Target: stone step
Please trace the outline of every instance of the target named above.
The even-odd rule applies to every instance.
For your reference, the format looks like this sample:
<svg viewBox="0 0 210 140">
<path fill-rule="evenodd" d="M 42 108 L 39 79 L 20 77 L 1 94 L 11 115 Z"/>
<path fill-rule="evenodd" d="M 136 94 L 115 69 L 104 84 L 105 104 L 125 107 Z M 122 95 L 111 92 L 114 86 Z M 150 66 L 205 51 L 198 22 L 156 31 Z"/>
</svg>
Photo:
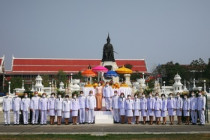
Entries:
<svg viewBox="0 0 210 140">
<path fill-rule="evenodd" d="M 112 112 L 110 111 L 95 111 L 95 124 L 113 124 L 114 123 L 113 118 Z"/>
</svg>

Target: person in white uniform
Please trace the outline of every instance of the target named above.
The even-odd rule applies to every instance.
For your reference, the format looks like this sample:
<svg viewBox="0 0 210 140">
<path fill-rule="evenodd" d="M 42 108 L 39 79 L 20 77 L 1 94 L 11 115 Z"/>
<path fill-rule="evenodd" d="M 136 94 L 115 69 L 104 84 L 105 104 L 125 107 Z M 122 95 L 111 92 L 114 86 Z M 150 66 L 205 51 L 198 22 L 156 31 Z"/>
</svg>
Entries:
<svg viewBox="0 0 210 140">
<path fill-rule="evenodd" d="M 21 98 L 19 96 L 18 98 L 18 93 L 15 93 L 15 97 L 13 97 L 12 102 L 12 108 L 14 116 L 14 125 L 19 125 L 20 113 L 21 102 Z"/>
<path fill-rule="evenodd" d="M 159 125 L 160 124 L 160 120 L 162 107 L 162 101 L 159 97 L 159 95 L 157 92 L 155 95 L 154 109 L 155 110 L 156 124 Z"/>
<path fill-rule="evenodd" d="M 119 111 L 121 123 L 122 124 L 126 123 L 125 122 L 125 102 L 126 100 L 124 96 L 124 93 L 121 93 L 120 96 L 118 104 L 119 106 Z"/>
<path fill-rule="evenodd" d="M 62 108 L 63 100 L 61 94 L 58 94 L 58 96 L 55 101 L 55 109 L 57 117 L 57 125 L 61 125 L 62 115 Z"/>
<path fill-rule="evenodd" d="M 150 122 L 149 124 L 152 125 L 153 124 L 154 110 L 154 106 L 155 108 L 154 104 L 155 100 L 152 96 L 152 93 L 150 93 L 148 98 L 147 99 L 147 110 Z"/>
<path fill-rule="evenodd" d="M 134 109 L 135 123 L 138 124 L 139 124 L 140 108 L 140 99 L 138 98 L 138 94 L 135 94 L 134 97 Z"/>
<path fill-rule="evenodd" d="M 87 96 L 86 101 L 86 109 L 88 112 L 88 124 L 93 124 L 94 122 L 94 116 L 95 118 L 94 114 L 94 110 L 96 107 L 96 99 L 94 95 L 93 97 L 93 92 L 92 89 L 89 93 L 89 96 Z"/>
<path fill-rule="evenodd" d="M 47 118 L 48 104 L 48 100 L 46 96 L 46 93 L 43 93 L 42 96 L 42 98 L 40 98 L 39 103 L 39 109 L 41 112 L 41 117 L 40 124 L 43 125 L 47 125 Z"/>
<path fill-rule="evenodd" d="M 165 97 L 165 94 L 161 94 L 162 103 L 161 112 L 161 117 L 163 117 L 163 123 L 161 124 L 166 125 L 166 117 L 167 113 L 166 115 L 167 111 L 167 101 Z"/>
<path fill-rule="evenodd" d="M 128 95 L 126 102 L 125 100 L 125 105 L 126 115 L 128 120 L 128 124 L 131 124 L 133 116 L 134 105 L 133 107 L 134 103 L 132 99 L 131 100 L 131 95 Z"/>
<path fill-rule="evenodd" d="M 197 107 L 198 109 L 197 102 L 197 97 L 196 97 L 194 92 L 191 93 L 190 104 L 190 111 L 192 124 L 195 125 L 197 124 Z"/>
<path fill-rule="evenodd" d="M 55 115 L 55 101 L 56 101 L 55 97 L 55 93 L 51 93 L 51 96 L 48 100 L 48 113 L 50 117 L 50 125 L 54 125 Z"/>
<path fill-rule="evenodd" d="M 38 96 L 38 92 L 35 92 L 34 94 L 34 98 L 33 96 L 30 103 L 30 107 L 32 111 L 32 124 L 38 124 L 39 114 L 39 101 L 40 97 Z"/>
<path fill-rule="evenodd" d="M 23 113 L 23 121 L 24 125 L 28 125 L 28 118 L 30 107 L 30 98 L 28 98 L 28 94 L 26 92 L 24 95 L 24 98 L 22 98 L 21 103 L 21 109 Z"/>
<path fill-rule="evenodd" d="M 70 114 L 71 106 L 71 101 L 69 99 L 69 95 L 66 95 L 64 100 L 63 101 L 62 106 L 63 116 L 65 121 L 65 125 L 68 125 L 69 123 Z"/>
<path fill-rule="evenodd" d="M 79 116 L 80 124 L 84 124 L 85 122 L 85 117 L 86 119 L 85 112 L 86 114 L 85 109 L 85 103 L 86 99 L 84 95 L 83 91 L 80 91 L 79 102 L 79 108 L 80 106 L 79 112 Z"/>
<path fill-rule="evenodd" d="M 190 99 L 187 98 L 187 95 L 184 95 L 183 104 L 183 116 L 184 116 L 186 121 L 185 125 L 189 125 L 190 111 Z"/>
<path fill-rule="evenodd" d="M 205 114 L 204 114 L 206 103 L 206 99 L 202 94 L 200 91 L 198 94 L 198 103 L 197 104 L 198 108 L 198 112 L 200 123 L 200 125 L 205 125 Z"/>
<path fill-rule="evenodd" d="M 180 93 L 177 93 L 176 104 L 176 112 L 178 123 L 176 124 L 181 125 L 182 109 L 183 107 L 183 100 L 180 96 Z"/>
<path fill-rule="evenodd" d="M 79 100 L 77 99 L 77 95 L 75 94 L 73 94 L 73 99 L 71 101 L 71 109 L 72 117 L 73 125 L 77 125 L 78 113 L 78 112 L 80 108 L 79 104 Z"/>
<path fill-rule="evenodd" d="M 9 98 L 9 93 L 6 93 L 6 95 L 3 99 L 3 104 L 2 109 L 3 107 L 4 117 L 5 125 L 10 125 L 10 112 L 12 108 L 12 100 L 13 99 Z"/>
<path fill-rule="evenodd" d="M 103 97 L 105 98 L 105 102 L 106 110 L 109 111 L 110 111 L 111 107 L 111 99 L 113 95 L 113 90 L 111 86 L 109 86 L 109 82 L 106 82 L 106 84 L 103 89 Z"/>
<path fill-rule="evenodd" d="M 167 100 L 167 108 L 170 121 L 170 125 L 173 125 L 174 123 L 174 118 L 176 107 L 176 102 L 172 95 L 172 92 L 171 94 L 170 92 L 169 97 Z"/>
<path fill-rule="evenodd" d="M 114 121 L 115 123 L 119 123 L 120 120 L 119 115 L 119 106 L 118 102 L 119 104 L 119 99 L 118 92 L 116 89 L 114 92 L 114 96 L 112 98 L 112 106 Z"/>
<path fill-rule="evenodd" d="M 142 93 L 142 98 L 140 99 L 140 103 L 141 115 L 143 118 L 143 124 L 145 125 L 146 124 L 147 110 L 147 100 L 144 93 Z"/>
</svg>

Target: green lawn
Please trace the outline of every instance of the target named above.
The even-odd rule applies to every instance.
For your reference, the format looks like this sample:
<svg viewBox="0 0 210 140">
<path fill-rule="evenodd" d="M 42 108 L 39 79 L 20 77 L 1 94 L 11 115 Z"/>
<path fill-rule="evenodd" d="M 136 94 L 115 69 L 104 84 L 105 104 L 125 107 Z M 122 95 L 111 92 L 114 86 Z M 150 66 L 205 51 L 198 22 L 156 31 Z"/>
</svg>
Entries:
<svg viewBox="0 0 210 140">
<path fill-rule="evenodd" d="M 101 139 L 110 140 L 114 139 L 119 140 L 128 139 L 133 140 L 137 139 L 146 140 L 209 140 L 210 138 L 210 134 L 147 134 L 131 135 L 127 134 L 119 135 L 112 135 L 100 136 L 82 135 L 72 135 L 54 134 L 51 134 L 47 135 L 0 135 L 0 140 L 8 140 L 12 139 L 17 140 L 29 140 L 27 139 L 34 140 L 57 140 L 61 139 L 68 140 L 89 140 L 99 140 Z"/>
</svg>

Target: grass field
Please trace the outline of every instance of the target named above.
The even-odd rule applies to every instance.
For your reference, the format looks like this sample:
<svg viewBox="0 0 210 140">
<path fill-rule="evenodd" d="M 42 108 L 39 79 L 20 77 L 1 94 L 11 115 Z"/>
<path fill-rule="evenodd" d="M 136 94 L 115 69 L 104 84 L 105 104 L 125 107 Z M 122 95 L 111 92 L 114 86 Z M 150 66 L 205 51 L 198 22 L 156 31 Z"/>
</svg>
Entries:
<svg viewBox="0 0 210 140">
<path fill-rule="evenodd" d="M 143 140 L 210 140 L 210 134 L 138 134 L 140 135 L 136 134 L 130 135 L 131 134 L 116 135 L 112 134 L 104 136 L 100 136 L 82 135 L 73 135 L 55 134 L 43 135 L 39 134 L 41 135 L 0 135 L 0 140 L 12 140 L 10 139 L 17 140 L 57 140 L 61 139 L 64 140 L 98 140 L 102 139 L 109 140 L 127 140 L 125 139 L 134 140 L 140 139 Z"/>
</svg>

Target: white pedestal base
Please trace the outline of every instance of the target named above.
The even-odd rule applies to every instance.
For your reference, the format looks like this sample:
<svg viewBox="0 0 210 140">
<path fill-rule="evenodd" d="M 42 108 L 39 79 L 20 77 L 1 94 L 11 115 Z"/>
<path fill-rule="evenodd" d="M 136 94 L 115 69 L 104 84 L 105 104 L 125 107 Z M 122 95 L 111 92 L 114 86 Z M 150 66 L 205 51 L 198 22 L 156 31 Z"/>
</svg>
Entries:
<svg viewBox="0 0 210 140">
<path fill-rule="evenodd" d="M 113 124 L 114 123 L 113 118 L 112 112 L 110 111 L 95 111 L 95 124 Z"/>
</svg>

